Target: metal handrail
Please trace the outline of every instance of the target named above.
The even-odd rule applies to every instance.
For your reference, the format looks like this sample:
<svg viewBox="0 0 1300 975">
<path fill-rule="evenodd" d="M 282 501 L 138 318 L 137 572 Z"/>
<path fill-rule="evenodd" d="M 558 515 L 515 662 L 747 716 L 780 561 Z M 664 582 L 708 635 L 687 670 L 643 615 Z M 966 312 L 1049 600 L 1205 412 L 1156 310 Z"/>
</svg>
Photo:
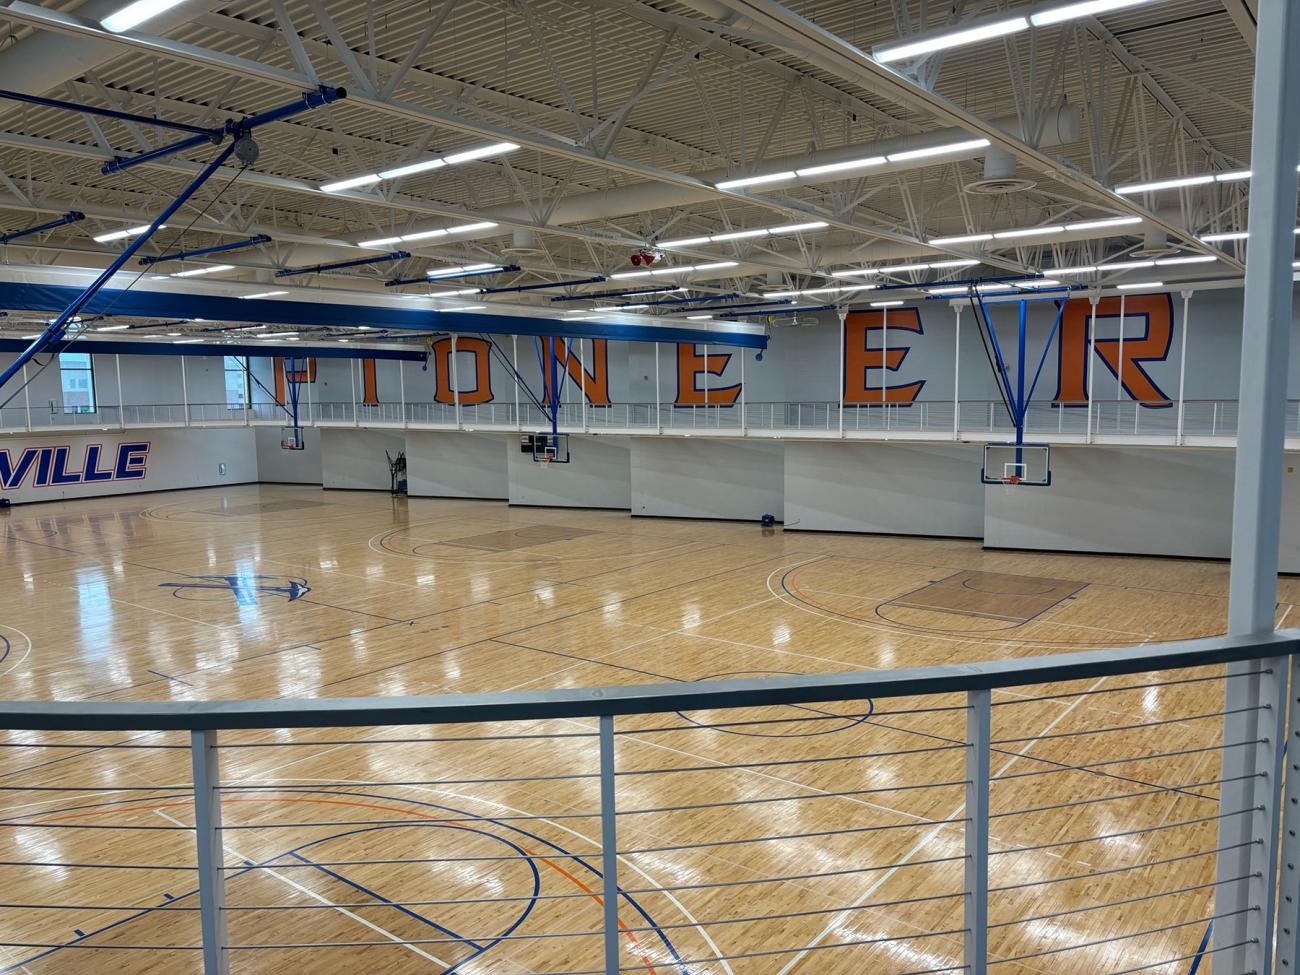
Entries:
<svg viewBox="0 0 1300 975">
<path fill-rule="evenodd" d="M 1300 628 L 1246 636 L 1222 636 L 1133 647 L 1086 651 L 1041 657 L 916 668 L 728 680 L 533 691 L 394 697 L 135 702 L 55 701 L 0 701 L 0 728 L 18 730 L 206 730 L 436 724 L 595 717 L 897 697 L 973 691 L 1229 663 L 1296 653 L 1300 648 Z"/>
</svg>

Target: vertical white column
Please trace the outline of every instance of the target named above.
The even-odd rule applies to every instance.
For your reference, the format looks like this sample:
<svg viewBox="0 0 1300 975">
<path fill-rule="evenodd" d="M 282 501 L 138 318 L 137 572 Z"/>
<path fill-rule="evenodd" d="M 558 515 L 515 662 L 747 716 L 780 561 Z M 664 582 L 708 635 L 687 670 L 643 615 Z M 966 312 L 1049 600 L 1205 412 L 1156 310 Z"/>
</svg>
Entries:
<svg viewBox="0 0 1300 975">
<path fill-rule="evenodd" d="M 746 355 L 746 350 L 742 349 L 738 354 L 740 358 L 740 391 L 739 395 L 740 413 L 740 428 L 743 435 L 747 432 L 746 403 L 745 373 L 746 369 L 745 363 Z"/>
<path fill-rule="evenodd" d="M 30 399 L 30 389 L 28 382 L 27 367 L 25 362 L 22 367 L 23 390 L 26 418 L 26 429 L 29 434 L 32 430 L 32 419 Z"/>
<path fill-rule="evenodd" d="M 838 369 L 835 381 L 837 393 L 838 412 L 839 416 L 838 425 L 839 437 L 844 438 L 844 415 L 845 397 L 844 393 L 845 381 L 844 375 L 845 369 L 846 318 L 848 310 L 841 308 L 837 310 L 838 324 Z"/>
<path fill-rule="evenodd" d="M 461 429 L 461 408 L 458 375 L 457 350 L 457 334 L 452 332 L 451 337 L 450 366 L 450 372 L 455 410 L 455 415 L 457 430 Z"/>
<path fill-rule="evenodd" d="M 304 364 L 307 373 L 306 378 L 309 381 L 305 382 L 307 398 L 307 417 L 309 422 L 312 422 L 314 416 L 313 399 L 313 394 L 312 390 L 314 385 L 312 381 L 313 375 L 309 358 Z M 298 421 L 301 423 L 301 416 Z"/>
<path fill-rule="evenodd" d="M 191 731 L 191 746 L 193 794 L 197 851 L 196 860 L 199 898 L 203 975 L 228 975 L 229 969 L 224 891 L 225 879 L 223 847 L 221 840 L 221 811 L 219 787 L 219 754 L 217 748 L 217 731 Z"/>
<path fill-rule="evenodd" d="M 1182 445 L 1184 440 L 1185 381 L 1188 335 L 1190 328 L 1190 302 L 1193 292 L 1189 290 L 1185 290 L 1180 293 L 1183 300 L 1183 324 L 1180 342 L 1180 352 L 1177 415 L 1176 444 Z"/>
<path fill-rule="evenodd" d="M 659 342 L 654 343 L 654 351 L 655 367 L 654 371 L 655 379 L 655 423 L 656 433 L 662 433 L 661 410 L 660 377 L 660 359 Z"/>
<path fill-rule="evenodd" d="M 518 352 L 518 335 L 512 335 L 512 360 L 513 374 L 512 379 L 514 386 L 514 402 L 515 416 L 517 429 L 522 429 L 522 419 L 520 411 L 520 398 Z"/>
<path fill-rule="evenodd" d="M 1116 429 L 1118 430 L 1120 422 L 1120 410 L 1118 405 L 1123 399 L 1124 394 L 1123 385 L 1125 322 L 1125 310 L 1126 294 L 1120 294 L 1120 303 L 1118 356 L 1116 372 L 1117 376 L 1116 412 Z M 1138 407 L 1135 401 L 1134 407 L 1135 413 Z"/>
<path fill-rule="evenodd" d="M 120 363 L 120 354 L 114 354 L 114 360 L 118 398 L 119 427 L 124 426 L 124 411 L 123 390 Z M 245 418 L 247 423 L 247 403 L 245 409 Z"/>
<path fill-rule="evenodd" d="M 955 314 L 954 376 L 954 388 L 953 399 L 954 407 L 953 440 L 960 440 L 960 401 L 959 390 L 960 368 L 960 332 L 962 305 L 954 302 L 951 306 Z"/>
<path fill-rule="evenodd" d="M 888 307 L 883 307 L 882 312 L 882 343 L 881 350 L 882 354 L 881 377 L 881 403 L 883 408 L 886 402 L 886 391 L 888 375 L 887 361 L 888 343 Z"/>
<path fill-rule="evenodd" d="M 1087 376 L 1087 429 L 1086 442 L 1092 443 L 1094 439 L 1093 408 L 1094 396 L 1094 379 L 1096 370 L 1095 355 L 1095 335 L 1097 312 L 1100 296 L 1094 293 L 1089 299 L 1091 308 L 1088 339 L 1084 359 Z"/>
<path fill-rule="evenodd" d="M 404 428 L 407 426 L 407 421 L 405 391 L 405 361 L 398 361 L 400 417 Z"/>
<path fill-rule="evenodd" d="M 182 397 L 183 417 L 184 425 L 189 426 L 188 398 L 185 356 L 179 356 L 182 385 Z"/>
<path fill-rule="evenodd" d="M 580 372 L 580 392 L 579 405 L 582 412 L 582 430 L 586 433 L 588 426 L 587 397 L 585 383 L 586 374 L 585 367 L 585 355 L 583 339 L 579 338 L 578 345 Z"/>
<path fill-rule="evenodd" d="M 1249 242 L 1244 290 L 1228 622 L 1229 635 L 1265 634 L 1274 630 L 1281 517 L 1285 421 L 1292 308 L 1298 149 L 1300 142 L 1300 5 L 1290 0 L 1261 0 L 1259 4 L 1253 97 Z M 1227 743 L 1257 741 L 1262 743 L 1223 751 L 1221 778 L 1238 777 L 1220 786 L 1220 812 L 1243 811 L 1219 820 L 1218 856 L 1214 943 L 1227 949 L 1214 956 L 1215 971 L 1295 972 L 1299 904 L 1295 842 L 1287 843 L 1277 966 L 1272 956 L 1277 884 L 1277 849 L 1282 758 L 1280 743 L 1286 734 L 1288 659 L 1276 657 L 1226 667 L 1223 738 Z M 1300 805 L 1287 804 L 1287 829 L 1300 830 Z M 1299 738 L 1291 738 L 1291 778 L 1300 773 Z"/>
<path fill-rule="evenodd" d="M 359 427 L 359 415 L 357 403 L 356 376 L 360 364 L 358 360 L 349 359 L 349 373 L 351 390 L 352 412 L 354 427 Z"/>
<path fill-rule="evenodd" d="M 704 385 L 704 396 L 705 418 L 706 426 L 708 417 L 707 408 L 709 404 L 709 389 L 710 383 L 709 360 L 708 344 L 704 343 L 704 373 L 703 377 Z"/>
<path fill-rule="evenodd" d="M 967 691 L 966 776 L 966 791 L 964 841 L 965 864 L 964 885 L 964 964 L 969 975 L 987 975 L 988 907 L 989 795 L 991 740 L 991 692 L 987 690 Z"/>
</svg>

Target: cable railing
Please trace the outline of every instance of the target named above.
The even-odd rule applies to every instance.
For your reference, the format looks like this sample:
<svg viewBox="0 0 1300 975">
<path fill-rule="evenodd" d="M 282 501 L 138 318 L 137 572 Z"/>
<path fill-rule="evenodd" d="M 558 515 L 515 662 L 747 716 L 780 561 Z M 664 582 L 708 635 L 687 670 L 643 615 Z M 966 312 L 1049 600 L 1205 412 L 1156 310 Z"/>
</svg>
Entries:
<svg viewBox="0 0 1300 975">
<path fill-rule="evenodd" d="M 1203 961 L 1218 973 L 1285 973 L 1294 962 L 1299 775 L 1280 781 L 1284 741 L 1300 737 L 1300 708 L 1286 714 L 1300 631 L 918 669 L 432 697 L 182 702 L 5 702 L 0 716 L 0 973 L 38 971 L 46 958 L 75 970 L 150 971 L 410 970 L 515 969 L 547 975 L 611 975 L 618 972 L 866 971 L 894 975 L 1057 969 L 1106 975 L 1179 971 Z M 1275 890 L 1280 904 L 1276 953 L 1270 936 Z"/>
<path fill-rule="evenodd" d="M 905 403 L 842 404 L 822 401 L 755 402 L 683 406 L 664 403 L 560 404 L 558 424 L 562 432 L 681 435 L 764 436 L 817 439 L 1009 440 L 1016 434 L 1011 418 L 1000 400 L 951 400 Z M 1025 415 L 1025 437 L 1034 442 L 1231 446 L 1236 438 L 1238 403 L 1234 400 L 1159 401 L 1097 400 L 1092 403 L 1032 402 Z M 551 428 L 550 414 L 530 403 L 374 402 L 299 402 L 300 425 L 418 429 L 539 431 Z M 32 409 L 11 405 L 0 409 L 0 433 L 183 426 L 286 426 L 292 421 L 286 409 L 272 402 L 241 406 L 200 402 L 183 404 L 108 405 L 89 411 L 66 412 L 55 408 Z M 1291 400 L 1286 409 L 1286 436 L 1300 440 L 1300 400 Z"/>
</svg>

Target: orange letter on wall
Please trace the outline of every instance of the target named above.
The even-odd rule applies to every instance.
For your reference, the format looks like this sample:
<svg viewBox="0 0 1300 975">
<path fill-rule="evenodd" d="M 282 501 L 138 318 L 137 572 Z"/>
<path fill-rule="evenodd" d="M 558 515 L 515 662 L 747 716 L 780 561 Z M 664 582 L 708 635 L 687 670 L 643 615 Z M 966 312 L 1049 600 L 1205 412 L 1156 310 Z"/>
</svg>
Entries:
<svg viewBox="0 0 1300 975">
<path fill-rule="evenodd" d="M 372 357 L 362 360 L 363 395 L 362 405 L 372 406 L 379 405 L 379 401 L 377 389 L 376 362 Z"/>
<path fill-rule="evenodd" d="M 544 340 L 549 344 L 549 352 L 558 359 L 557 369 L 566 371 L 576 387 L 585 391 L 587 402 L 592 405 L 605 406 L 610 404 L 608 385 L 607 340 L 593 338 L 591 355 L 580 357 L 573 352 L 572 345 L 561 338 L 552 337 Z M 551 398 L 551 372 L 549 360 L 543 372 L 544 401 L 549 403 Z M 584 374 L 582 358 L 586 358 L 591 369 Z M 562 379 L 560 385 L 562 389 L 564 384 Z"/>
<path fill-rule="evenodd" d="M 867 341 L 872 331 L 888 332 L 891 336 L 895 330 L 904 330 L 917 334 L 924 334 L 917 308 L 888 309 L 888 319 L 884 309 L 849 313 L 845 319 L 844 382 L 844 403 L 849 404 L 876 405 L 883 403 L 914 403 L 926 380 L 883 387 L 867 385 L 867 370 L 886 369 L 894 373 L 901 367 L 910 349 L 906 347 L 867 348 Z"/>
<path fill-rule="evenodd" d="M 1173 324 L 1172 296 L 1166 294 L 1129 295 L 1123 299 L 1124 323 L 1123 357 L 1121 363 L 1119 338 L 1095 339 L 1095 350 L 1115 378 L 1122 374 L 1124 391 L 1131 398 L 1149 407 L 1168 407 L 1172 403 L 1146 372 L 1141 362 L 1166 360 L 1172 342 Z M 1091 306 L 1085 299 L 1067 301 L 1060 328 L 1058 355 L 1058 385 L 1054 403 L 1059 406 L 1085 405 L 1087 401 L 1087 351 Z M 1097 307 L 1097 319 L 1120 319 L 1121 297 L 1107 297 L 1100 300 Z M 1133 319 L 1137 319 L 1144 327 L 1141 335 L 1128 335 Z"/>
<path fill-rule="evenodd" d="M 474 387 L 464 388 L 466 380 L 465 370 L 458 367 L 457 378 L 462 387 L 459 394 L 459 402 L 463 405 L 474 405 L 492 402 L 489 349 L 488 342 L 480 338 L 458 336 L 456 342 L 456 354 L 469 353 L 474 356 Z M 457 400 L 452 388 L 450 363 L 453 342 L 450 337 L 436 340 L 431 346 L 431 354 L 434 360 L 435 376 L 435 402 L 452 405 Z"/>
<path fill-rule="evenodd" d="M 712 387 L 707 389 L 707 404 L 705 388 L 698 386 L 698 377 L 702 375 L 721 376 L 732 358 L 732 353 L 710 353 L 706 356 L 700 352 L 696 343 L 677 344 L 677 362 L 678 390 L 675 406 L 729 406 L 735 403 L 741 390 L 740 383 L 723 387 Z"/>
</svg>

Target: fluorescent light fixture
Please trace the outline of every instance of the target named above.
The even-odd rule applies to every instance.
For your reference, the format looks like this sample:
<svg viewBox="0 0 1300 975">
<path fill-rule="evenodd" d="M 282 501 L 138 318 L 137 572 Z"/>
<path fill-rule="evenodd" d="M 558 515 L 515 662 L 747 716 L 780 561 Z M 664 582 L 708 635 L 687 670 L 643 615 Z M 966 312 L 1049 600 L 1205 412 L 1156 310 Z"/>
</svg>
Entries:
<svg viewBox="0 0 1300 975">
<path fill-rule="evenodd" d="M 509 142 L 499 142 L 463 151 L 446 156 L 445 160 L 448 165 L 453 165 L 489 157 L 514 151 L 518 149 L 519 145 Z"/>
<path fill-rule="evenodd" d="M 958 152 L 970 151 L 990 146 L 990 140 L 981 138 L 942 145 L 888 154 L 887 158 L 888 162 L 893 163 L 925 158 Z"/>
<path fill-rule="evenodd" d="M 1051 273 L 1057 275 L 1074 275 L 1095 273 L 1098 269 L 1096 266 L 1074 266 L 1076 267 L 1055 268 L 1051 269 Z"/>
<path fill-rule="evenodd" d="M 773 234 L 796 233 L 800 233 L 815 230 L 825 229 L 829 223 L 822 221 L 810 221 L 812 222 L 799 223 L 787 225 L 783 225 L 771 228 L 769 232 Z"/>
<path fill-rule="evenodd" d="M 918 39 L 876 49 L 872 55 L 877 62 L 886 64 L 915 57 L 922 54 L 945 50 L 1007 35 L 1028 29 L 1029 23 L 1025 17 L 1018 16 L 960 30 L 931 35 Z"/>
<path fill-rule="evenodd" d="M 21 340 L 33 340 L 41 337 L 40 333 L 35 334 L 31 334 L 19 336 Z"/>
<path fill-rule="evenodd" d="M 339 343 L 343 344 L 350 343 L 350 339 L 344 338 L 343 338 L 335 340 Z"/>
<path fill-rule="evenodd" d="M 1155 261 L 1155 266 L 1164 266 L 1203 263 L 1215 262 L 1219 259 L 1213 255 L 1192 255 L 1190 256 L 1176 257 L 1159 259 Z"/>
<path fill-rule="evenodd" d="M 477 305 L 471 305 L 459 306 L 446 310 L 457 311 L 465 311 L 482 310 L 486 308 L 486 305 L 479 304 Z"/>
<path fill-rule="evenodd" d="M 372 327 L 368 325 L 359 325 L 355 326 L 351 326 L 360 331 L 367 331 L 372 329 Z"/>
<path fill-rule="evenodd" d="M 737 189 L 745 187 L 792 179 L 796 178 L 796 174 L 793 170 L 739 178 L 714 183 L 717 189 Z"/>
<path fill-rule="evenodd" d="M 706 243 L 758 237 L 776 234 L 799 233 L 827 228 L 828 224 L 822 220 L 803 223 L 791 224 L 768 228 L 758 228 L 726 232 L 718 234 L 659 242 L 659 246 L 669 248 L 679 248 L 690 247 Z"/>
<path fill-rule="evenodd" d="M 394 179 L 447 166 L 471 161 L 516 150 L 520 147 L 514 143 L 503 142 L 489 144 L 449 155 L 424 160 L 372 173 L 319 185 L 321 192 L 331 193 L 371 185 L 380 181 Z"/>
<path fill-rule="evenodd" d="M 901 273 L 926 270 L 931 266 L 927 263 L 914 263 L 887 267 L 876 269 L 878 273 Z"/>
<path fill-rule="evenodd" d="M 1064 232 L 1065 228 L 1063 225 L 1051 225 L 1047 226 L 1033 227 L 994 232 L 993 237 L 998 240 L 1059 233 Z"/>
<path fill-rule="evenodd" d="M 187 339 L 178 339 L 171 344 L 194 344 L 203 342 L 205 340 L 201 338 L 191 338 Z"/>
<path fill-rule="evenodd" d="M 243 299 L 255 299 L 266 298 L 276 296 L 281 296 L 290 293 L 284 290 L 269 291 L 240 296 L 239 297 Z"/>
<path fill-rule="evenodd" d="M 1142 223 L 1142 218 L 1135 216 L 1122 216 L 1117 217 L 1075 222 L 1064 225 L 1066 231 L 1071 232 L 1107 228 Z"/>
<path fill-rule="evenodd" d="M 712 315 L 704 314 L 699 315 L 690 315 L 686 316 L 686 320 L 697 321 L 713 321 Z"/>
<path fill-rule="evenodd" d="M 847 269 L 831 272 L 831 277 L 837 278 L 864 275 L 872 275 L 882 273 L 880 268 L 862 268 L 860 269 Z"/>
<path fill-rule="evenodd" d="M 1233 182 L 1252 179 L 1253 173 L 1251 170 L 1247 169 L 1220 173 L 1215 175 L 1216 182 Z"/>
<path fill-rule="evenodd" d="M 183 0 L 136 0 L 111 14 L 100 21 L 102 27 L 109 32 L 118 33 L 130 30 L 178 5 Z"/>
<path fill-rule="evenodd" d="M 368 174 L 364 175 L 320 185 L 319 189 L 323 192 L 332 193 L 374 184 L 380 181 L 381 177 L 377 174 Z"/>
<path fill-rule="evenodd" d="M 905 303 L 901 300 L 890 300 L 888 301 L 883 301 L 871 302 L 871 307 L 875 307 L 884 308 L 900 306 Z"/>
<path fill-rule="evenodd" d="M 477 288 L 462 289 L 436 292 L 429 292 L 428 297 L 442 298 L 449 297 L 459 297 L 469 295 L 477 295 L 483 292 L 483 289 Z"/>
<path fill-rule="evenodd" d="M 130 328 L 130 325 L 122 324 L 118 325 L 103 326 L 93 329 L 97 332 L 108 332 L 125 330 Z"/>
<path fill-rule="evenodd" d="M 456 234 L 476 232 L 496 228 L 499 224 L 489 221 L 483 221 L 447 228 L 446 232 L 449 234 Z M 403 236 L 402 240 L 416 239 L 415 235 Z"/>
<path fill-rule="evenodd" d="M 357 246 L 366 249 L 380 249 L 401 242 L 402 237 L 392 237 L 359 242 Z"/>
<path fill-rule="evenodd" d="M 149 225 L 144 225 L 116 231 L 99 235 L 92 238 L 95 242 L 103 243 L 135 236 L 142 234 L 149 230 Z M 163 224 L 157 229 L 165 229 L 167 225 Z"/>
<path fill-rule="evenodd" d="M 379 179 L 388 180 L 444 167 L 448 164 L 446 159 L 436 158 L 418 162 L 387 170 L 381 171 L 378 175 Z"/>
<path fill-rule="evenodd" d="M 884 155 L 864 158 L 803 168 L 795 171 L 797 176 L 801 178 L 808 178 L 881 165 L 887 161 Z"/>
<path fill-rule="evenodd" d="M 1045 277 L 1036 279 L 1028 279 L 1021 281 L 1008 282 L 1016 287 L 1023 288 L 1036 288 L 1061 286 L 1061 281 Z"/>
<path fill-rule="evenodd" d="M 963 294 L 967 293 L 969 289 L 968 286 L 947 286 L 927 289 L 927 293 L 933 295 L 940 295 Z"/>
<path fill-rule="evenodd" d="M 1164 286 L 1163 282 L 1157 281 L 1147 282 L 1121 284 L 1117 286 L 1117 290 L 1129 290 L 1150 289 L 1159 288 Z"/>
<path fill-rule="evenodd" d="M 936 262 L 932 262 L 928 265 L 930 269 L 944 269 L 973 266 L 982 263 L 978 260 L 974 259 L 955 259 Z"/>
<path fill-rule="evenodd" d="M 988 241 L 994 239 L 993 233 L 976 233 L 975 234 L 961 235 L 957 236 L 931 239 L 927 242 L 933 246 L 945 246 L 959 244 L 981 242 Z"/>
<path fill-rule="evenodd" d="M 836 286 L 810 289 L 805 289 L 763 293 L 762 298 L 784 298 L 802 296 L 814 296 L 830 294 L 838 294 L 869 290 L 875 290 L 880 286 L 873 284 L 866 284 L 862 285 Z"/>
<path fill-rule="evenodd" d="M 432 269 L 426 271 L 426 277 L 431 280 L 450 277 L 455 277 L 462 274 L 473 273 L 495 270 L 502 270 L 504 266 L 490 263 L 482 263 L 448 268 Z"/>
<path fill-rule="evenodd" d="M 616 310 L 621 311 L 628 311 L 645 309 L 651 306 L 643 303 L 641 304 L 626 304 L 617 306 Z"/>
<path fill-rule="evenodd" d="M 733 231 L 709 237 L 711 242 L 718 242 L 736 239 L 743 239 L 769 235 L 770 231 L 765 228 L 747 230 Z"/>
<path fill-rule="evenodd" d="M 1031 14 L 1030 20 L 1034 27 L 1048 26 L 1073 19 L 1100 14 L 1131 7 L 1145 5 L 1153 0 L 1080 0 L 1077 2 Z"/>
<path fill-rule="evenodd" d="M 298 332 L 294 331 L 267 333 L 255 337 L 261 339 L 289 338 L 298 335 Z"/>
<path fill-rule="evenodd" d="M 164 333 L 164 337 L 178 337 L 182 335 L 182 333 L 176 332 L 167 332 L 169 333 Z"/>
<path fill-rule="evenodd" d="M 1105 272 L 1146 268 L 1155 266 L 1155 261 L 1129 261 L 1127 262 L 1116 262 L 1100 265 L 1098 271 Z"/>
<path fill-rule="evenodd" d="M 199 276 L 233 270 L 235 266 L 226 264 L 220 264 L 207 267 L 192 269 L 180 272 L 175 272 L 170 275 L 171 277 L 182 278 Z"/>
<path fill-rule="evenodd" d="M 1210 234 L 1200 237 L 1199 240 L 1204 243 L 1216 243 L 1243 240 L 1247 239 L 1249 235 L 1248 232 L 1226 232 Z"/>
<path fill-rule="evenodd" d="M 609 276 L 610 280 L 628 279 L 649 276 L 656 276 L 692 272 L 718 270 L 737 266 L 737 262 L 731 261 L 725 261 L 694 265 L 686 265 L 649 270 L 617 273 Z"/>
<path fill-rule="evenodd" d="M 1122 195 L 1129 195 L 1205 184 L 1215 182 L 1215 177 L 1211 173 L 1136 184 L 1123 185 L 1115 187 L 1115 193 Z"/>
</svg>

